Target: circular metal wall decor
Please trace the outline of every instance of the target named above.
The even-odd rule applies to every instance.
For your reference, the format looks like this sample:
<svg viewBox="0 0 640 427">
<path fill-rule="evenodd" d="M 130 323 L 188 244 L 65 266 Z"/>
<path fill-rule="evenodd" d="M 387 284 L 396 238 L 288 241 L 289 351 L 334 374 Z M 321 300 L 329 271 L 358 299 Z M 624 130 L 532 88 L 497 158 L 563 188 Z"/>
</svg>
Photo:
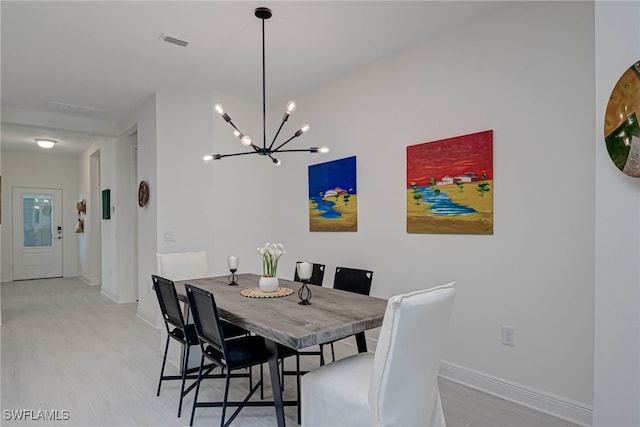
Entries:
<svg viewBox="0 0 640 427">
<path fill-rule="evenodd" d="M 640 126 L 638 122 L 638 115 L 640 115 L 640 60 L 625 71 L 616 84 L 610 96 L 605 115 L 604 132 L 605 141 L 608 153 L 615 165 L 625 174 L 634 177 L 640 177 Z"/>
<path fill-rule="evenodd" d="M 140 182 L 138 192 L 138 202 L 140 207 L 144 207 L 147 203 L 149 198 L 149 188 L 147 182 L 143 180 L 143 181 Z"/>
</svg>

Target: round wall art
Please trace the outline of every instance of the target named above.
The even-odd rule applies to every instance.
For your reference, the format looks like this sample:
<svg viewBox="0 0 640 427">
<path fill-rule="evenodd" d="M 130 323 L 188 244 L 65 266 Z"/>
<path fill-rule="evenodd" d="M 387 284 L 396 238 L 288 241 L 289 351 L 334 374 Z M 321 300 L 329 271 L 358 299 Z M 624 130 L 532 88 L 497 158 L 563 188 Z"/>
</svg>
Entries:
<svg viewBox="0 0 640 427">
<path fill-rule="evenodd" d="M 140 207 L 144 207 L 147 203 L 149 198 L 149 188 L 147 182 L 143 180 L 143 181 L 140 182 L 138 192 L 138 199 L 139 205 Z"/>
<path fill-rule="evenodd" d="M 624 173 L 633 177 L 640 177 L 640 126 L 638 122 L 638 115 L 640 115 L 640 60 L 624 72 L 613 89 L 607 107 L 605 115 L 604 132 L 606 146 L 610 157 L 616 166 Z"/>
</svg>

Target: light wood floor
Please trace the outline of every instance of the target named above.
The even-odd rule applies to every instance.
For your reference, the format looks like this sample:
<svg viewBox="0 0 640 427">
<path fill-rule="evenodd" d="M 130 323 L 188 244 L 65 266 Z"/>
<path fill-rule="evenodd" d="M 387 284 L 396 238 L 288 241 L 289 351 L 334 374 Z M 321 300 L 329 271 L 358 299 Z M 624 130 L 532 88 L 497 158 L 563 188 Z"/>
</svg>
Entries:
<svg viewBox="0 0 640 427">
<path fill-rule="evenodd" d="M 117 304 L 100 294 L 100 287 L 92 287 L 73 278 L 2 283 L 1 372 L 1 389 L 2 425 L 36 426 L 188 426 L 193 394 L 185 397 L 185 409 L 181 418 L 177 418 L 178 381 L 164 382 L 160 398 L 155 395 L 161 362 L 159 331 L 136 317 L 136 304 Z M 446 421 L 449 427 L 568 427 L 572 424 L 446 380 L 441 380 L 440 385 Z M 38 410 L 69 411 L 69 421 L 8 421 L 6 410 L 33 410 L 35 416 Z M 275 420 L 273 408 L 245 408 L 234 422 L 233 426 L 274 426 Z M 220 410 L 216 408 L 199 408 L 194 426 L 219 425 Z M 218 380 L 203 381 L 201 397 L 218 401 L 224 382 Z M 232 391 L 238 399 L 246 389 L 246 380 L 239 379 L 232 383 Z M 294 377 L 286 377 L 285 398 L 295 399 Z M 338 342 L 336 349 L 340 357 L 354 352 L 354 346 Z M 296 425 L 296 407 L 286 407 L 287 425 Z M 304 367 L 311 368 L 317 364 L 317 357 L 303 357 Z M 271 394 L 268 386 L 265 393 Z"/>
</svg>

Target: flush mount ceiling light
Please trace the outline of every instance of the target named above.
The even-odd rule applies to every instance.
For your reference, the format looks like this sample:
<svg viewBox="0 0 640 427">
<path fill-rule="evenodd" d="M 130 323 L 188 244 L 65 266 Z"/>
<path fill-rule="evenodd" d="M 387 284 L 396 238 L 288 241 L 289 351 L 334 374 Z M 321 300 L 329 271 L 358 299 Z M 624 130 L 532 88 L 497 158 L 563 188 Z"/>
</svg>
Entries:
<svg viewBox="0 0 640 427">
<path fill-rule="evenodd" d="M 321 147 L 312 147 L 304 149 L 283 149 L 283 147 L 295 138 L 299 137 L 309 129 L 309 125 L 304 125 L 298 130 L 288 139 L 282 143 L 274 147 L 279 134 L 290 115 L 295 110 L 296 106 L 295 101 L 288 101 L 280 126 L 269 146 L 267 146 L 266 139 L 266 100 L 265 77 L 265 20 L 271 18 L 272 14 L 271 9 L 264 7 L 255 8 L 255 16 L 262 21 L 262 63 L 263 127 L 263 143 L 261 147 L 253 143 L 251 137 L 241 132 L 236 126 L 220 104 L 216 104 L 214 107 L 217 113 L 221 115 L 224 120 L 234 128 L 234 134 L 240 141 L 243 146 L 248 147 L 251 151 L 242 152 L 230 154 L 208 154 L 203 157 L 204 161 L 217 160 L 226 157 L 255 154 L 269 157 L 276 166 L 280 166 L 281 162 L 278 158 L 274 157 L 277 153 L 292 152 L 329 153 L 329 148 L 325 146 Z"/>
<path fill-rule="evenodd" d="M 35 140 L 38 145 L 42 148 L 48 149 L 53 147 L 57 142 L 57 141 L 49 139 L 45 139 L 37 138 Z"/>
</svg>

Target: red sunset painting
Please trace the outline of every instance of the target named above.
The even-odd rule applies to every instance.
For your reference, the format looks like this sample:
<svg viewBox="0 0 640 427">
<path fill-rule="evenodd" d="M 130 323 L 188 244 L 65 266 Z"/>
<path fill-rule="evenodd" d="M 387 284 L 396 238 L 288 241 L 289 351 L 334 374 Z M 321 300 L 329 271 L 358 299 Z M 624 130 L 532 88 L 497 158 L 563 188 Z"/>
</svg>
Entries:
<svg viewBox="0 0 640 427">
<path fill-rule="evenodd" d="M 493 130 L 481 132 L 414 145 L 407 147 L 407 175 L 406 179 L 407 203 L 407 232 L 412 233 L 489 234 L 493 234 Z"/>
</svg>

